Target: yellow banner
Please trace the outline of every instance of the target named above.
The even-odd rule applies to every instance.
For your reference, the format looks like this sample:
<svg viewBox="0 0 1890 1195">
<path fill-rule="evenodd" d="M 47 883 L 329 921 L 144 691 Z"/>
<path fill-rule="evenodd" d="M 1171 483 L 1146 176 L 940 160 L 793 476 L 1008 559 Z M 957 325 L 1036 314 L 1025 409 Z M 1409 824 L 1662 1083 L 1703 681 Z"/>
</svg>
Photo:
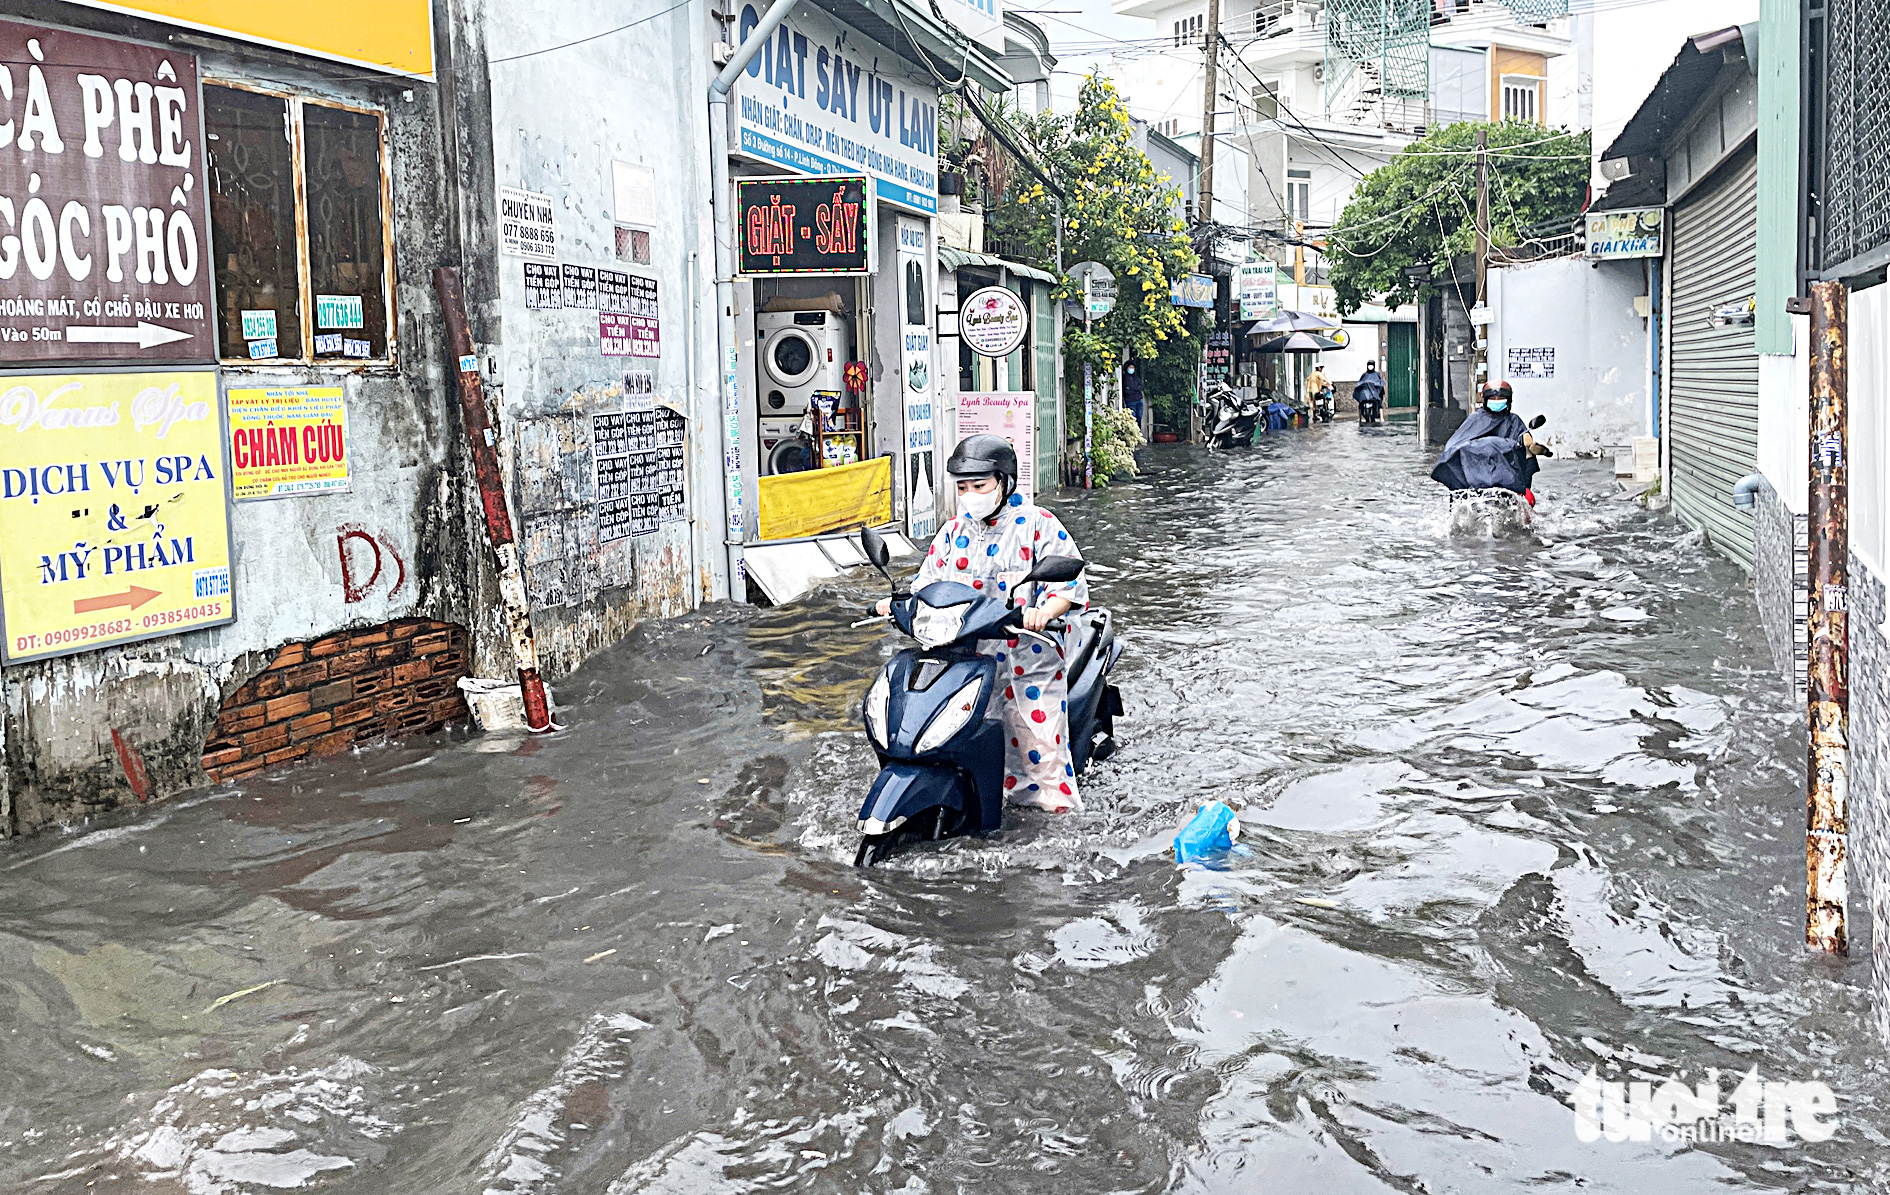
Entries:
<svg viewBox="0 0 1890 1195">
<path fill-rule="evenodd" d="M 891 457 L 881 457 L 855 464 L 758 478 L 759 537 L 763 540 L 796 538 L 856 526 L 876 526 L 891 522 Z"/>
<path fill-rule="evenodd" d="M 231 495 L 238 501 L 345 490 L 350 487 L 344 394 L 340 387 L 273 389 L 234 389 L 227 392 L 232 470 Z"/>
<path fill-rule="evenodd" d="M 0 655 L 9 663 L 226 623 L 234 619 L 222 429 L 215 371 L 11 376 L 0 381 Z"/>
<path fill-rule="evenodd" d="M 321 2 L 259 3 L 255 0 L 77 0 L 89 6 L 133 14 L 348 63 L 426 79 L 433 78 L 429 0 L 325 0 Z"/>
</svg>

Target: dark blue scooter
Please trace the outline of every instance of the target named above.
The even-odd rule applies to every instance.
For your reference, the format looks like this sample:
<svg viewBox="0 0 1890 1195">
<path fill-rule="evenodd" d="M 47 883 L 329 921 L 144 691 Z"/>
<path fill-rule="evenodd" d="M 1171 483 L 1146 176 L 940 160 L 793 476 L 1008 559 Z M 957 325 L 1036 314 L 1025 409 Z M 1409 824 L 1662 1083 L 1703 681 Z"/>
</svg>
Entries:
<svg viewBox="0 0 1890 1195">
<path fill-rule="evenodd" d="M 933 582 L 915 594 L 900 593 L 886 568 L 891 555 L 883 539 L 868 528 L 860 534 L 864 555 L 893 585 L 890 621 L 920 644 L 897 653 L 870 688 L 863 703 L 863 720 L 882 767 L 861 808 L 856 866 L 870 866 L 886 858 L 902 842 L 993 832 L 1002 822 L 1005 739 L 993 695 L 997 687 L 995 658 L 977 651 L 979 641 L 1033 635 L 1022 627 L 1022 610 L 957 582 Z M 1122 712 L 1120 693 L 1107 679 L 1121 652 L 1107 611 L 1095 608 L 1070 614 L 1078 629 L 1076 650 L 1066 670 L 1073 765 L 1080 775 L 1091 759 L 1104 759 L 1114 751 L 1114 718 Z M 1067 583 L 1081 574 L 1085 562 L 1068 556 L 1038 560 L 1024 582 Z"/>
</svg>

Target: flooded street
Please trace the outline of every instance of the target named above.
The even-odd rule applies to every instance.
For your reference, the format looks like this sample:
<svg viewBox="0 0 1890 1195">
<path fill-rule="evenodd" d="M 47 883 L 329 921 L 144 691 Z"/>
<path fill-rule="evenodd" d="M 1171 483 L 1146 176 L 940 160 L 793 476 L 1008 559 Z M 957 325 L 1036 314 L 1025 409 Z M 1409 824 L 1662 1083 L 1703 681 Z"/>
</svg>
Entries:
<svg viewBox="0 0 1890 1195">
<path fill-rule="evenodd" d="M 878 1192 L 1873 1191 L 1890 1184 L 1885 1058 L 1867 1024 L 1868 927 L 1843 971 L 1802 957 L 1802 711 L 1773 672 L 1744 576 L 1671 521 L 1619 500 L 1595 462 L 1549 462 L 1531 536 L 1453 536 L 1415 437 L 1336 426 L 1277 437 L 1248 453 L 1148 450 L 1142 479 L 1052 503 L 1093 563 L 1092 584 L 1124 634 L 1122 751 L 1086 776 L 1084 815 L 1012 814 L 999 835 L 908 853 L 869 874 L 851 868 L 855 811 L 875 769 L 856 711 L 877 664 L 904 644 L 888 631 L 847 627 L 877 590 L 864 576 L 783 609 L 717 608 L 641 631 L 556 687 L 570 730 L 551 739 L 439 738 L 288 771 L 1 852 L 0 1190 L 43 1192 Z M 1834 1140 L 1782 1145 L 1579 1142 L 1568 1100 L 1591 1066 L 1605 1079 L 1823 1079 L 1841 1101 Z M 1211 796 L 1242 810 L 1244 849 L 1218 869 L 1177 868 L 1167 844 L 1186 811 Z"/>
</svg>

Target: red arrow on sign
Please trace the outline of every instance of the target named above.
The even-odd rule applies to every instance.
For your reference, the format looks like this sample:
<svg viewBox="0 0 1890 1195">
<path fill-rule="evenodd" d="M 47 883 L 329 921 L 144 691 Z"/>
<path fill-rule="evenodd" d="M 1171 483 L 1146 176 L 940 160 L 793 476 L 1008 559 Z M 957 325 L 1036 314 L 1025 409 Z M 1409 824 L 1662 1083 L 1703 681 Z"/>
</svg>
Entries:
<svg viewBox="0 0 1890 1195">
<path fill-rule="evenodd" d="M 74 614 L 85 613 L 121 606 L 128 606 L 134 610 L 160 596 L 162 592 L 133 585 L 124 593 L 77 599 L 73 603 Z"/>
</svg>

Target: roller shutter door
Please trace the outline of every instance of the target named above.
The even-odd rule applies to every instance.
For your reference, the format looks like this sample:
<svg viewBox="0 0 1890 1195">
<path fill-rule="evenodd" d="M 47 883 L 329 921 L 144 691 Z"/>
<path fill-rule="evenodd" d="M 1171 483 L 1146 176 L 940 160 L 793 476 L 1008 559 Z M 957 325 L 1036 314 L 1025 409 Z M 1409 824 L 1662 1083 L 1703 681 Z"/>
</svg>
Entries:
<svg viewBox="0 0 1890 1195">
<path fill-rule="evenodd" d="M 1712 546 L 1750 571 L 1753 557 L 1753 516 L 1731 505 L 1732 486 L 1757 468 L 1758 360 L 1752 323 L 1713 328 L 1710 315 L 1720 306 L 1747 300 L 1755 294 L 1757 152 L 1751 146 L 1733 157 L 1716 176 L 1681 203 L 1674 211 L 1670 314 L 1671 321 L 1669 434 L 1672 500 L 1683 522 L 1704 532 Z"/>
</svg>

